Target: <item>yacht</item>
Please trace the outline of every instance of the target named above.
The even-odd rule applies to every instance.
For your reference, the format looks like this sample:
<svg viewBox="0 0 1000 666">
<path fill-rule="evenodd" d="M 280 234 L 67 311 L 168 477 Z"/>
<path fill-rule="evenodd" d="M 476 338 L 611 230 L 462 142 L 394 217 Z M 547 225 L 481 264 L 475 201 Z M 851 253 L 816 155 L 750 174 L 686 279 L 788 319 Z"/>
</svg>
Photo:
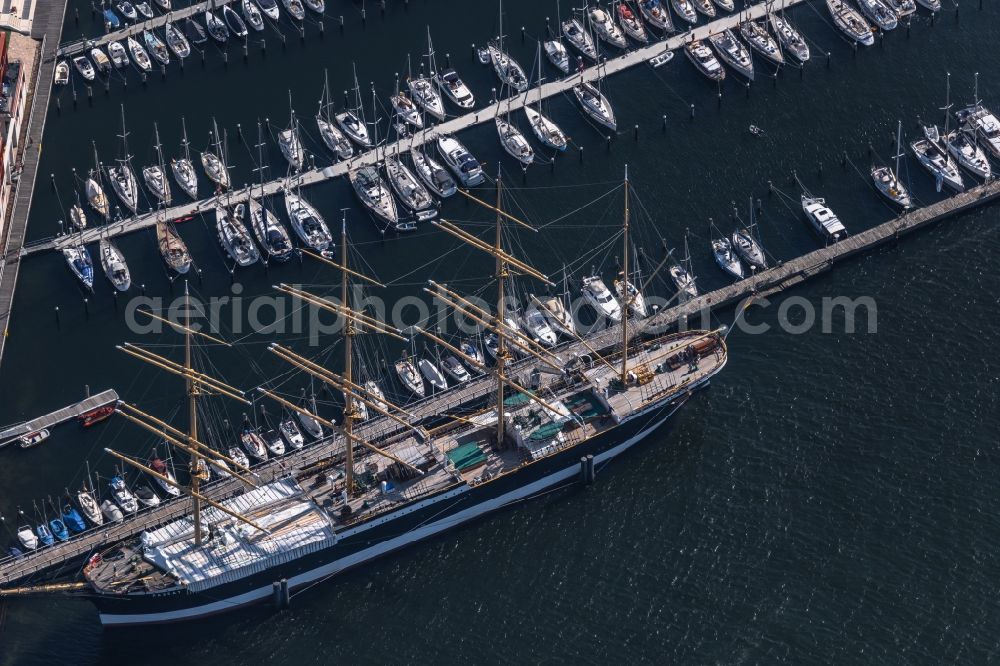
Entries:
<svg viewBox="0 0 1000 666">
<path fill-rule="evenodd" d="M 467 187 L 479 185 L 484 181 L 484 175 L 480 164 L 453 135 L 444 135 L 437 138 L 437 148 L 441 157 L 462 184 Z"/>
<path fill-rule="evenodd" d="M 156 235 L 158 248 L 167 266 L 179 274 L 185 274 L 189 271 L 191 264 L 191 257 L 186 245 L 181 238 L 172 223 L 160 219 L 156 224 Z"/>
<path fill-rule="evenodd" d="M 804 213 L 816 232 L 827 242 L 835 242 L 847 237 L 847 230 L 831 209 L 827 207 L 824 198 L 812 197 L 802 193 L 801 202 Z"/>
<path fill-rule="evenodd" d="M 269 259 L 273 259 L 279 262 L 286 262 L 293 257 L 294 251 L 290 237 L 275 215 L 250 195 L 248 202 L 250 221 L 250 226 L 259 244 L 265 251 Z"/>
<path fill-rule="evenodd" d="M 573 316 L 561 298 L 557 296 L 538 297 L 531 294 L 530 299 L 531 304 L 541 312 L 555 331 L 570 338 L 576 339 L 576 329 Z"/>
<path fill-rule="evenodd" d="M 751 81 L 755 78 L 752 59 L 749 50 L 739 40 L 731 30 L 728 29 L 720 33 L 709 36 L 709 40 L 721 60 L 730 66 L 739 74 Z"/>
<path fill-rule="evenodd" d="M 593 61 L 597 61 L 597 49 L 594 40 L 578 18 L 574 17 L 562 22 L 561 26 L 563 35 L 568 42 L 584 56 Z"/>
<path fill-rule="evenodd" d="M 106 276 L 116 290 L 120 292 L 126 292 L 130 288 L 131 282 L 130 273 L 124 257 L 116 245 L 110 240 L 102 238 L 99 243 L 99 256 L 102 267 Z"/>
<path fill-rule="evenodd" d="M 441 367 L 447 375 L 460 384 L 470 380 L 471 376 L 466 368 L 456 356 L 452 355 L 447 355 L 441 361 Z"/>
<path fill-rule="evenodd" d="M 142 175 L 149 189 L 159 201 L 169 205 L 171 198 L 171 194 L 169 184 L 162 169 L 158 164 L 142 168 Z"/>
<path fill-rule="evenodd" d="M 224 44 L 229 39 L 229 31 L 222 19 L 217 16 L 211 11 L 207 10 L 204 16 L 207 30 L 210 36 L 220 44 Z"/>
<path fill-rule="evenodd" d="M 108 43 L 108 51 L 112 64 L 119 69 L 127 67 L 130 63 L 126 48 L 121 41 L 115 40 Z"/>
<path fill-rule="evenodd" d="M 498 134 L 501 144 L 506 152 L 520 162 L 522 166 L 526 167 L 532 164 L 534 157 L 534 153 L 530 145 L 524 136 L 516 127 L 499 116 L 496 116 L 495 121 Z"/>
<path fill-rule="evenodd" d="M 555 39 L 544 42 L 543 47 L 547 57 L 551 64 L 564 74 L 568 74 L 570 70 L 570 63 L 568 51 L 559 39 Z"/>
<path fill-rule="evenodd" d="M 627 49 L 628 44 L 625 35 L 619 26 L 615 23 L 610 14 L 602 9 L 596 7 L 588 10 L 588 19 L 599 39 L 615 47 L 623 50 Z"/>
<path fill-rule="evenodd" d="M 525 114 L 532 129 L 539 141 L 550 148 L 560 151 L 565 151 L 568 144 L 567 137 L 559 127 L 552 121 L 545 116 L 539 111 L 526 104 L 523 108 Z"/>
<path fill-rule="evenodd" d="M 705 43 L 701 39 L 685 44 L 684 50 L 690 60 L 701 73 L 711 80 L 716 81 L 721 81 L 725 79 L 725 70 Z"/>
<path fill-rule="evenodd" d="M 133 493 L 127 487 L 124 480 L 121 476 L 114 476 L 110 482 L 110 487 L 112 498 L 119 507 L 126 513 L 135 513 L 139 508 L 137 500 Z"/>
<path fill-rule="evenodd" d="M 716 14 L 715 8 L 711 0 L 691 0 L 692 3 L 697 11 L 709 18 L 714 18 Z"/>
<path fill-rule="evenodd" d="M 349 110 L 336 114 L 335 118 L 337 123 L 346 135 L 352 140 L 362 147 L 371 148 L 372 144 L 367 128 L 357 115 L 353 112 Z"/>
<path fill-rule="evenodd" d="M 223 248 L 238 266 L 245 267 L 258 262 L 260 258 L 259 252 L 241 221 L 243 214 L 243 205 L 239 204 L 231 211 L 218 204 L 215 208 L 217 235 Z"/>
<path fill-rule="evenodd" d="M 740 25 L 740 33 L 753 50 L 757 52 L 766 59 L 776 65 L 781 66 L 785 61 L 784 56 L 777 41 L 773 38 L 762 23 L 752 20 L 747 20 Z"/>
<path fill-rule="evenodd" d="M 850 40 L 869 46 L 874 45 L 874 35 L 871 27 L 859 12 L 843 0 L 826 0 L 826 4 L 835 24 Z"/>
<path fill-rule="evenodd" d="M 418 130 L 423 128 L 423 122 L 420 110 L 414 102 L 404 93 L 400 93 L 390 98 L 390 103 L 394 113 L 405 123 L 411 125 L 414 129 Z"/>
<path fill-rule="evenodd" d="M 168 65 L 170 60 L 169 51 L 164 42 L 150 30 L 145 30 L 143 33 L 143 41 L 148 52 L 155 59 L 162 65 Z"/>
<path fill-rule="evenodd" d="M 616 130 L 616 122 L 613 110 L 607 100 L 596 87 L 589 83 L 585 82 L 573 87 L 573 92 L 585 113 L 591 118 L 600 124 L 612 130 Z"/>
<path fill-rule="evenodd" d="M 403 162 L 397 157 L 387 156 L 385 160 L 385 169 L 388 181 L 391 187 L 405 207 L 412 211 L 419 222 L 433 219 L 438 213 L 436 202 L 424 186 Z"/>
<path fill-rule="evenodd" d="M 458 191 L 455 181 L 447 170 L 420 147 L 416 147 L 410 151 L 410 156 L 417 174 L 424 183 L 437 195 L 445 199 L 453 195 Z"/>
<path fill-rule="evenodd" d="M 66 262 L 71 271 L 89 291 L 93 291 L 93 264 L 89 252 L 81 242 L 76 245 L 64 247 L 62 251 Z"/>
<path fill-rule="evenodd" d="M 718 266 L 726 273 L 735 279 L 739 280 L 745 278 L 744 268 L 740 259 L 734 251 L 729 240 L 725 238 L 717 238 L 711 240 L 711 244 L 713 255 Z"/>
<path fill-rule="evenodd" d="M 692 25 L 697 23 L 697 14 L 694 6 L 691 0 L 671 0 L 671 3 L 675 11 L 681 19 Z"/>
<path fill-rule="evenodd" d="M 890 9 L 900 18 L 913 14 L 916 10 L 916 5 L 914 0 L 885 0 Z"/>
<path fill-rule="evenodd" d="M 423 398 L 425 395 L 425 388 L 424 383 L 417 369 L 404 352 L 403 356 L 395 362 L 394 367 L 398 377 L 405 388 L 418 398 Z"/>
<path fill-rule="evenodd" d="M 279 430 L 291 449 L 296 450 L 302 449 L 305 443 L 305 439 L 300 429 L 292 418 L 285 418 L 279 425 Z"/>
<path fill-rule="evenodd" d="M 616 9 L 621 28 L 627 35 L 640 44 L 646 44 L 649 40 L 647 33 L 641 19 L 633 12 L 631 7 L 623 2 L 617 5 Z"/>
<path fill-rule="evenodd" d="M 323 218 L 313 206 L 298 194 L 286 189 L 284 193 L 286 212 L 291 223 L 292 228 L 303 243 L 308 247 L 320 253 L 331 253 L 334 248 L 333 238 Z"/>
<path fill-rule="evenodd" d="M 653 27 L 662 32 L 672 32 L 674 28 L 670 13 L 666 6 L 661 4 L 660 0 L 635 0 L 635 3 L 638 7 L 639 12 L 648 23 Z"/>
<path fill-rule="evenodd" d="M 895 11 L 891 8 L 882 0 L 858 0 L 858 4 L 863 14 L 866 16 L 877 26 L 884 31 L 895 29 L 899 23 Z"/>
<path fill-rule="evenodd" d="M 443 101 L 441 95 L 430 78 L 417 78 L 408 81 L 408 87 L 413 100 L 429 114 L 438 120 L 443 121 L 446 116 Z"/>
<path fill-rule="evenodd" d="M 960 124 L 971 131 L 981 146 L 992 158 L 1000 160 L 1000 121 L 987 109 L 978 103 L 957 112 L 956 116 Z"/>
<path fill-rule="evenodd" d="M 201 162 L 206 174 L 211 180 L 224 189 L 228 189 L 230 185 L 230 177 L 228 169 L 217 155 L 208 151 L 201 152 Z"/>
<path fill-rule="evenodd" d="M 937 132 L 936 128 L 925 128 L 925 133 L 931 135 L 911 143 L 911 147 L 921 165 L 935 178 L 938 192 L 944 184 L 956 192 L 961 192 L 966 188 L 960 172 L 956 163 L 932 136 Z"/>
<path fill-rule="evenodd" d="M 525 329 L 528 333 L 530 338 L 543 345 L 550 347 L 555 345 L 557 341 L 557 335 L 550 326 L 547 319 L 536 305 L 532 302 L 526 307 L 522 320 Z"/>
<path fill-rule="evenodd" d="M 383 223 L 383 231 L 394 229 L 398 231 L 412 231 L 417 228 L 413 220 L 401 221 L 398 214 L 395 201 L 389 189 L 380 176 L 376 167 L 368 166 L 349 172 L 349 179 L 356 195 L 363 205 L 379 220 Z"/>
<path fill-rule="evenodd" d="M 290 128 L 282 130 L 278 133 L 278 143 L 280 151 L 294 171 L 302 171 L 305 159 L 304 150 L 297 131 L 297 126 L 293 124 Z"/>
<path fill-rule="evenodd" d="M 520 93 L 528 89 L 528 80 L 522 67 L 508 54 L 501 50 L 501 44 L 492 42 L 486 47 L 489 58 L 500 81 Z"/>
<path fill-rule="evenodd" d="M 280 9 L 276 0 L 255 0 L 256 4 L 264 14 L 274 21 L 278 20 L 280 16 Z"/>
<path fill-rule="evenodd" d="M 770 25 L 780 44 L 788 53 L 801 63 L 808 61 L 810 57 L 810 52 L 809 47 L 800 33 L 782 16 L 776 13 L 771 13 L 769 16 Z"/>
<path fill-rule="evenodd" d="M 941 0 L 916 0 L 917 4 L 932 12 L 936 12 L 940 11 L 942 7 Z"/>
<path fill-rule="evenodd" d="M 190 55 L 191 48 L 187 38 L 184 35 L 173 23 L 166 23 L 165 36 L 167 45 L 174 54 L 180 59 L 184 59 Z"/>
<path fill-rule="evenodd" d="M 129 210 L 133 213 L 137 212 L 138 198 L 138 189 L 134 173 L 126 160 L 121 160 L 119 166 L 108 167 L 107 172 L 108 177 L 114 191 Z"/>
<path fill-rule="evenodd" d="M 473 95 L 454 69 L 446 69 L 434 75 L 434 79 L 441 92 L 460 108 L 467 109 L 473 108 L 475 101 Z"/>
<path fill-rule="evenodd" d="M 186 132 L 186 124 L 182 117 L 182 156 L 179 158 L 172 158 L 170 161 L 171 170 L 175 179 L 184 192 L 193 200 L 198 200 L 198 184 L 196 172 L 190 158 L 190 154 L 189 145 Z"/>
<path fill-rule="evenodd" d="M 960 129 L 949 132 L 944 138 L 948 151 L 961 166 L 976 176 L 984 180 L 988 180 L 992 174 L 990 163 L 984 152 L 977 144 L 971 131 Z"/>
<path fill-rule="evenodd" d="M 91 62 L 86 56 L 77 56 L 72 59 L 73 64 L 84 79 L 88 81 L 93 81 L 95 77 L 95 71 Z"/>
<path fill-rule="evenodd" d="M 305 18 L 305 10 L 301 0 L 282 0 L 287 12 L 296 20 L 301 21 Z"/>
<path fill-rule="evenodd" d="M 585 299 L 594 309 L 600 315 L 608 318 L 614 322 L 620 321 L 622 317 L 621 306 L 598 275 L 583 278 L 582 293 Z"/>
<path fill-rule="evenodd" d="M 264 24 L 263 15 L 253 0 L 241 0 L 241 12 L 246 24 L 255 31 L 259 32 L 264 30 Z"/>
<path fill-rule="evenodd" d="M 237 37 L 245 39 L 248 35 L 248 30 L 244 22 L 237 12 L 232 9 L 229 5 L 222 6 L 222 15 L 231 33 Z"/>
<path fill-rule="evenodd" d="M 731 236 L 731 246 L 735 253 L 753 269 L 760 270 L 764 270 L 768 267 L 765 255 L 763 249 L 754 236 L 750 228 L 739 228 L 734 230 Z"/>
<path fill-rule="evenodd" d="M 635 285 L 630 281 L 624 280 L 621 272 L 613 283 L 614 288 L 620 302 L 625 305 L 635 318 L 646 318 L 649 313 L 643 295 Z"/>
<path fill-rule="evenodd" d="M 149 72 L 152 68 L 152 63 L 150 58 L 144 47 L 136 40 L 131 35 L 125 40 L 133 61 L 140 70 L 144 72 Z"/>
<path fill-rule="evenodd" d="M 344 134 L 332 123 L 321 114 L 317 114 L 316 120 L 320 135 L 325 145 L 335 154 L 338 159 L 345 160 L 353 156 L 353 148 L 350 142 Z"/>
</svg>

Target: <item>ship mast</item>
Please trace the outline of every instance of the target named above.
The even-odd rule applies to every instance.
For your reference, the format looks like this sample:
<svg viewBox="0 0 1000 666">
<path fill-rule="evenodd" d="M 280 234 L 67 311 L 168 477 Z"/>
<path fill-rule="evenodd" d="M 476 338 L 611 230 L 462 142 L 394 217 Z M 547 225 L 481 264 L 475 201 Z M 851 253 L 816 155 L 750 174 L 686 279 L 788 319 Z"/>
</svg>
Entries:
<svg viewBox="0 0 1000 666">
<path fill-rule="evenodd" d="M 196 441 L 198 437 L 197 426 L 197 407 L 196 400 L 199 390 L 192 377 L 192 365 L 190 315 L 190 302 L 188 285 L 185 281 L 185 360 L 184 364 L 186 392 L 188 396 L 189 428 L 189 442 Z M 199 496 L 199 487 L 202 473 L 200 467 L 201 457 L 196 448 L 192 449 L 190 475 L 192 505 L 194 525 L 194 542 L 196 546 L 202 545 L 201 522 L 201 504 Z"/>
<path fill-rule="evenodd" d="M 503 216 L 500 212 L 501 202 L 502 173 L 498 170 L 497 185 L 496 224 L 495 241 L 496 275 L 498 283 L 497 312 L 497 321 L 496 330 L 498 337 L 498 344 L 496 360 L 497 386 L 496 406 L 497 414 L 497 447 L 502 447 L 505 432 L 504 399 L 505 378 L 504 373 L 508 357 L 506 347 L 505 324 L 505 282 L 508 276 L 508 271 L 501 245 Z"/>
<path fill-rule="evenodd" d="M 623 298 L 623 310 L 621 314 L 622 322 L 622 358 L 620 378 L 623 388 L 627 383 L 628 339 L 628 311 L 633 299 L 629 289 L 630 284 L 629 279 L 629 207 L 628 203 L 629 191 L 628 171 L 626 164 L 625 169 L 624 192 L 623 258 L 622 290 Z"/>
<path fill-rule="evenodd" d="M 353 426 L 357 413 L 354 405 L 353 392 L 344 390 L 345 404 L 344 419 L 345 447 L 345 488 L 348 499 L 353 492 L 353 450 L 354 446 L 353 435 Z M 349 257 L 346 230 L 346 208 L 343 213 L 341 238 L 342 258 L 341 303 L 345 309 L 350 310 L 348 287 L 349 270 L 348 263 Z M 352 354 L 353 338 L 356 332 L 352 318 L 344 315 L 344 349 L 345 353 L 344 362 L 344 376 L 349 387 L 353 382 L 352 370 L 353 362 Z"/>
</svg>

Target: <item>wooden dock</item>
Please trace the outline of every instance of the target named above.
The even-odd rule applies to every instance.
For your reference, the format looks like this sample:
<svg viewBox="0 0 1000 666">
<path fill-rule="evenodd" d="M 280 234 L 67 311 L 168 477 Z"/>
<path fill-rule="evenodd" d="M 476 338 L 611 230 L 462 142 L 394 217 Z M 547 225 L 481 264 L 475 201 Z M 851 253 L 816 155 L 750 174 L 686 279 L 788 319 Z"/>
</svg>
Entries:
<svg viewBox="0 0 1000 666">
<path fill-rule="evenodd" d="M 201 2 L 144 20 L 127 27 L 107 33 L 101 36 L 66 43 L 59 46 L 57 51 L 58 57 L 69 58 L 78 55 L 96 46 L 103 46 L 115 40 L 124 40 L 131 36 L 140 35 L 143 31 L 161 28 L 171 22 L 179 21 L 212 8 L 219 8 L 236 0 L 211 0 Z"/>
<path fill-rule="evenodd" d="M 279 178 L 253 188 L 256 197 L 278 194 L 291 187 L 312 185 L 345 175 L 351 170 L 378 163 L 385 154 L 402 153 L 431 141 L 444 134 L 452 134 L 486 123 L 492 123 L 499 113 L 522 108 L 527 98 L 537 100 L 538 90 L 532 89 L 529 94 L 518 94 L 426 129 L 414 135 L 326 167 L 310 169 L 296 175 Z M 686 42 L 736 27 L 743 21 L 764 17 L 773 6 L 762 1 L 741 12 L 732 14 L 644 47 L 623 54 L 556 81 L 541 85 L 541 97 L 546 98 L 566 93 L 582 81 L 594 81 L 601 75 L 610 75 L 638 65 L 645 65 L 650 58 L 665 51 L 678 49 Z M 245 200 L 249 195 L 249 188 L 243 188 L 196 202 L 186 203 L 162 210 L 155 210 L 112 224 L 87 228 L 82 232 L 46 240 L 26 247 L 22 251 L 23 255 L 58 249 L 70 244 L 97 242 L 101 237 L 112 237 L 148 228 L 165 219 L 173 221 L 214 210 L 216 205 Z M 786 0 L 785 7 L 791 7 L 807 0 Z"/>
<path fill-rule="evenodd" d="M 119 397 L 115 390 L 110 389 L 73 404 L 54 411 L 50 413 L 0 431 L 0 448 L 11 443 L 23 435 L 48 428 L 52 428 L 67 421 L 75 419 L 85 413 L 95 409 L 118 401 Z"/>
</svg>

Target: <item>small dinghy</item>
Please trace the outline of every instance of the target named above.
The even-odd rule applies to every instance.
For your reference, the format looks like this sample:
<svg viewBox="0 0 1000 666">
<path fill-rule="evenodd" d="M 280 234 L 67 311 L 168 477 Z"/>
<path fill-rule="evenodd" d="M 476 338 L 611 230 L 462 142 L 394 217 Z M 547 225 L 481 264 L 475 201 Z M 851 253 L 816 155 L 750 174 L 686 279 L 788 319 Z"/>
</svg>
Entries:
<svg viewBox="0 0 1000 666">
<path fill-rule="evenodd" d="M 208 10 L 204 15 L 207 30 L 210 36 L 220 44 L 224 44 L 229 39 L 229 31 L 222 19 L 215 15 L 212 11 Z"/>
<path fill-rule="evenodd" d="M 124 516 L 120 508 L 110 500 L 104 500 L 101 504 L 101 512 L 106 519 L 112 522 L 122 522 L 124 517 Z"/>
<path fill-rule="evenodd" d="M 69 64 L 64 60 L 60 60 L 56 65 L 54 77 L 54 84 L 59 86 L 68 84 L 69 80 L 70 72 Z"/>
<path fill-rule="evenodd" d="M 231 33 L 237 37 L 244 38 L 248 36 L 248 30 L 244 22 L 237 12 L 235 12 L 230 5 L 224 5 L 222 9 L 223 18 Z"/>
<path fill-rule="evenodd" d="M 132 57 L 133 61 L 140 70 L 144 72 L 149 72 L 153 66 L 150 58 L 146 51 L 140 43 L 129 35 L 126 41 L 128 49 Z"/>
<path fill-rule="evenodd" d="M 252 0 L 241 0 L 241 12 L 245 20 L 247 26 L 258 32 L 263 31 L 264 27 L 263 15 L 256 5 Z"/>
<path fill-rule="evenodd" d="M 181 31 L 172 23 L 167 23 L 165 29 L 165 36 L 167 45 L 170 49 L 179 59 L 183 59 L 189 56 L 191 51 L 190 43 Z"/>
<path fill-rule="evenodd" d="M 457 191 L 457 185 L 451 175 L 445 168 L 426 153 L 421 145 L 410 151 L 410 156 L 417 174 L 424 183 L 439 197 L 446 198 L 454 195 Z"/>
<path fill-rule="evenodd" d="M 656 69 L 664 65 L 673 59 L 674 55 L 673 51 L 665 51 L 652 57 L 648 61 L 651 66 Z"/>
<path fill-rule="evenodd" d="M 78 56 L 73 58 L 72 62 L 82 77 L 88 81 L 93 81 L 95 77 L 95 71 L 91 62 L 86 56 Z"/>
<path fill-rule="evenodd" d="M 422 379 L 415 366 L 409 359 L 404 352 L 402 358 L 396 361 L 394 367 L 398 377 L 405 388 L 418 398 L 423 398 L 425 395 L 425 387 Z"/>
<path fill-rule="evenodd" d="M 137 511 L 139 507 L 136 497 L 133 494 L 127 487 L 124 480 L 121 476 L 114 476 L 110 482 L 110 486 L 112 497 L 117 505 L 126 513 L 133 513 Z"/>
<path fill-rule="evenodd" d="M 711 241 L 712 252 L 718 266 L 725 272 L 732 277 L 738 280 L 745 277 L 743 265 L 739 258 L 733 250 L 731 244 L 727 238 L 718 238 Z"/>
<path fill-rule="evenodd" d="M 99 253 L 102 266 L 106 276 L 116 290 L 120 292 L 126 292 L 130 288 L 131 282 L 130 273 L 123 255 L 116 245 L 110 239 L 101 239 L 99 243 Z"/>
<path fill-rule="evenodd" d="M 77 245 L 66 247 L 62 249 L 63 254 L 67 264 L 74 275 L 77 277 L 87 290 L 93 291 L 93 279 L 94 277 L 92 261 L 90 255 L 83 243 Z"/>
<path fill-rule="evenodd" d="M 497 116 L 495 121 L 498 134 L 501 144 L 506 152 L 517 160 L 525 167 L 531 165 L 534 159 L 534 153 L 530 145 L 527 140 L 519 130 L 512 124 Z"/>
<path fill-rule="evenodd" d="M 115 40 L 108 44 L 108 52 L 110 56 L 112 64 L 119 69 L 126 67 L 131 63 L 127 53 L 126 47 L 119 41 Z"/>
</svg>

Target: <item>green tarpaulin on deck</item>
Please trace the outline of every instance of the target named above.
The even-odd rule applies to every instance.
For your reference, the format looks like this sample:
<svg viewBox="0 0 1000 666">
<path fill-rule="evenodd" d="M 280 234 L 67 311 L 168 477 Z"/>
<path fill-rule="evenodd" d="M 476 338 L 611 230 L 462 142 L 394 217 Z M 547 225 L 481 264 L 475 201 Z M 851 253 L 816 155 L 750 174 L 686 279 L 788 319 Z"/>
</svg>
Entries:
<svg viewBox="0 0 1000 666">
<path fill-rule="evenodd" d="M 456 469 L 460 471 L 485 463 L 487 457 L 476 443 L 472 442 L 462 445 L 448 452 L 447 456 L 451 462 L 455 465 Z"/>
</svg>

